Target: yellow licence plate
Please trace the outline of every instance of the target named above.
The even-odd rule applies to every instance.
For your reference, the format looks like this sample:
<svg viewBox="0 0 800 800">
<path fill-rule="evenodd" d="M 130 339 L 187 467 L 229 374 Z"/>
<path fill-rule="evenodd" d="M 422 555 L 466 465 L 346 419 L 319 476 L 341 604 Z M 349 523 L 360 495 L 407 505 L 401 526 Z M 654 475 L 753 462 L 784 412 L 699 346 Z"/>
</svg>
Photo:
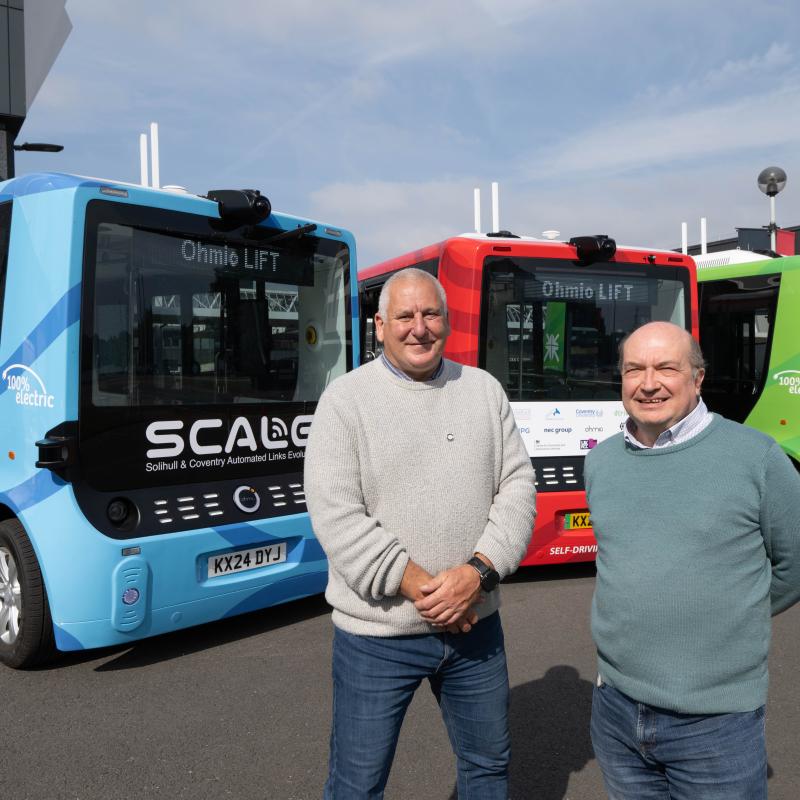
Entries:
<svg viewBox="0 0 800 800">
<path fill-rule="evenodd" d="M 581 512 L 572 512 L 564 514 L 564 530 L 573 530 L 588 529 L 592 527 L 589 511 L 583 511 Z"/>
</svg>

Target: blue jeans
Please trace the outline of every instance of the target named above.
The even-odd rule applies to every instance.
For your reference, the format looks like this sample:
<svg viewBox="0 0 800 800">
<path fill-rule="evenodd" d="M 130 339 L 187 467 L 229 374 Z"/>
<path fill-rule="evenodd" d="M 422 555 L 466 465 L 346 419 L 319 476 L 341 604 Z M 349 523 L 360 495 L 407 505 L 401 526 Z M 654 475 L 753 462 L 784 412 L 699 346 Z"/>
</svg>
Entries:
<svg viewBox="0 0 800 800">
<path fill-rule="evenodd" d="M 503 633 L 498 612 L 477 623 L 468 634 L 436 633 L 410 636 L 382 637 L 352 635 L 335 627 L 333 650 L 333 707 L 329 775 L 324 794 L 325 800 L 362 800 L 383 798 L 403 718 L 417 688 L 426 677 L 439 705 L 457 761 L 458 800 L 507 800 L 510 747 L 507 715 L 509 691 Z"/>
<path fill-rule="evenodd" d="M 765 740 L 765 711 L 763 706 L 751 712 L 704 715 L 683 714 L 638 703 L 606 683 L 594 688 L 591 723 L 591 738 L 610 800 L 767 800 L 767 766 Z"/>
</svg>

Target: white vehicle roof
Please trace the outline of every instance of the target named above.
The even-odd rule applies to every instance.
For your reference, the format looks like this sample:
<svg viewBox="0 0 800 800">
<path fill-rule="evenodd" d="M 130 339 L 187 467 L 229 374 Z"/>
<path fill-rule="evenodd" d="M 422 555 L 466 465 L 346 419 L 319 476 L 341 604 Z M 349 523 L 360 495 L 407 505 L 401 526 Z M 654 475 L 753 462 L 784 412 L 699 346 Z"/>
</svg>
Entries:
<svg viewBox="0 0 800 800">
<path fill-rule="evenodd" d="M 501 241 L 526 242 L 545 244 L 569 244 L 569 240 L 559 239 L 551 239 L 536 237 L 525 235 L 516 235 L 513 237 L 490 236 L 484 233 L 467 232 L 467 233 L 458 234 L 456 238 L 465 238 L 479 240 L 496 242 Z M 617 243 L 617 249 L 631 251 L 639 251 L 649 253 L 661 253 L 673 255 L 682 255 L 668 249 L 646 247 L 639 245 L 629 245 Z"/>
<path fill-rule="evenodd" d="M 766 260 L 771 257 L 761 253 L 757 253 L 747 250 L 736 249 L 708 253 L 703 255 L 695 255 L 693 258 L 698 269 L 728 266 L 728 265 L 746 263 Z"/>
</svg>

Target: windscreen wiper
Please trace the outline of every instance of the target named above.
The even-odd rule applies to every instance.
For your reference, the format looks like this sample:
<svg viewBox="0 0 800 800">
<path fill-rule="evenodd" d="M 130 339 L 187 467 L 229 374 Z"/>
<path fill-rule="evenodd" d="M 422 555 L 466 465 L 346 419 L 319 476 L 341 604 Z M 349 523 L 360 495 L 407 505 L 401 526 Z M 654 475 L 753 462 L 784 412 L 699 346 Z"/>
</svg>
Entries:
<svg viewBox="0 0 800 800">
<path fill-rule="evenodd" d="M 270 244 L 297 238 L 298 238 L 317 229 L 317 224 L 313 223 L 309 223 L 290 230 L 282 231 L 276 234 L 269 235 L 265 235 L 263 228 L 254 227 L 248 230 L 246 238 L 250 238 L 258 240 L 260 244 Z"/>
</svg>

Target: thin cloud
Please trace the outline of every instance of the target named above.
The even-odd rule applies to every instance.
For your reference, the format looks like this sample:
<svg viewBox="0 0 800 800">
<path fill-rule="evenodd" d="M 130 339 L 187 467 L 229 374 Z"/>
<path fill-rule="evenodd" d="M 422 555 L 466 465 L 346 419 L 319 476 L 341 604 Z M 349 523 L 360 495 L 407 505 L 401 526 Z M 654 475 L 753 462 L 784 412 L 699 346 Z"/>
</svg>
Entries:
<svg viewBox="0 0 800 800">
<path fill-rule="evenodd" d="M 462 179 L 450 181 L 411 182 L 367 181 L 352 183 L 336 183 L 321 188 L 311 193 L 313 214 L 316 218 L 357 221 L 353 228 L 358 243 L 359 263 L 362 268 L 378 260 L 391 257 L 471 229 L 473 218 L 472 208 L 474 180 Z"/>
<path fill-rule="evenodd" d="M 659 108 L 694 105 L 713 94 L 723 92 L 740 94 L 744 90 L 754 86 L 761 91 L 765 83 L 782 85 L 793 77 L 792 73 L 796 70 L 797 61 L 794 55 L 794 48 L 784 42 L 772 42 L 765 52 L 755 54 L 747 58 L 727 60 L 721 65 L 713 67 L 705 73 L 686 83 L 671 86 L 653 85 L 648 86 L 635 101 L 650 105 L 655 103 Z"/>
<path fill-rule="evenodd" d="M 590 177 L 572 183 L 552 182 L 547 185 L 510 179 L 500 182 L 500 226 L 515 233 L 540 237 L 545 230 L 559 230 L 562 241 L 576 235 L 606 233 L 623 245 L 671 249 L 680 246 L 681 222 L 688 222 L 690 243 L 699 241 L 699 217 L 707 218 L 709 239 L 735 236 L 735 226 L 758 227 L 769 222 L 766 198 L 756 188 L 756 175 L 771 159 L 764 152 L 745 162 L 737 159 L 721 164 L 675 168 L 655 179 L 650 175 L 641 174 L 594 180 Z M 445 181 L 410 182 L 370 181 L 331 184 L 311 193 L 313 216 L 349 226 L 356 235 L 360 268 L 473 229 L 473 187 L 482 188 L 483 230 L 489 227 L 489 182 L 475 177 Z M 778 224 L 788 225 L 800 221 L 800 193 L 778 198 Z M 800 157 L 777 153 L 789 175 L 800 174 Z"/>
<path fill-rule="evenodd" d="M 662 167 L 676 161 L 695 160 L 755 148 L 763 149 L 800 142 L 800 86 L 795 85 L 677 114 L 652 114 L 643 118 L 638 116 L 597 126 L 567 140 L 548 153 L 540 154 L 532 160 L 526 171 L 529 177 L 545 178 L 560 175 L 590 174 L 600 172 L 623 172 L 637 169 Z"/>
</svg>

